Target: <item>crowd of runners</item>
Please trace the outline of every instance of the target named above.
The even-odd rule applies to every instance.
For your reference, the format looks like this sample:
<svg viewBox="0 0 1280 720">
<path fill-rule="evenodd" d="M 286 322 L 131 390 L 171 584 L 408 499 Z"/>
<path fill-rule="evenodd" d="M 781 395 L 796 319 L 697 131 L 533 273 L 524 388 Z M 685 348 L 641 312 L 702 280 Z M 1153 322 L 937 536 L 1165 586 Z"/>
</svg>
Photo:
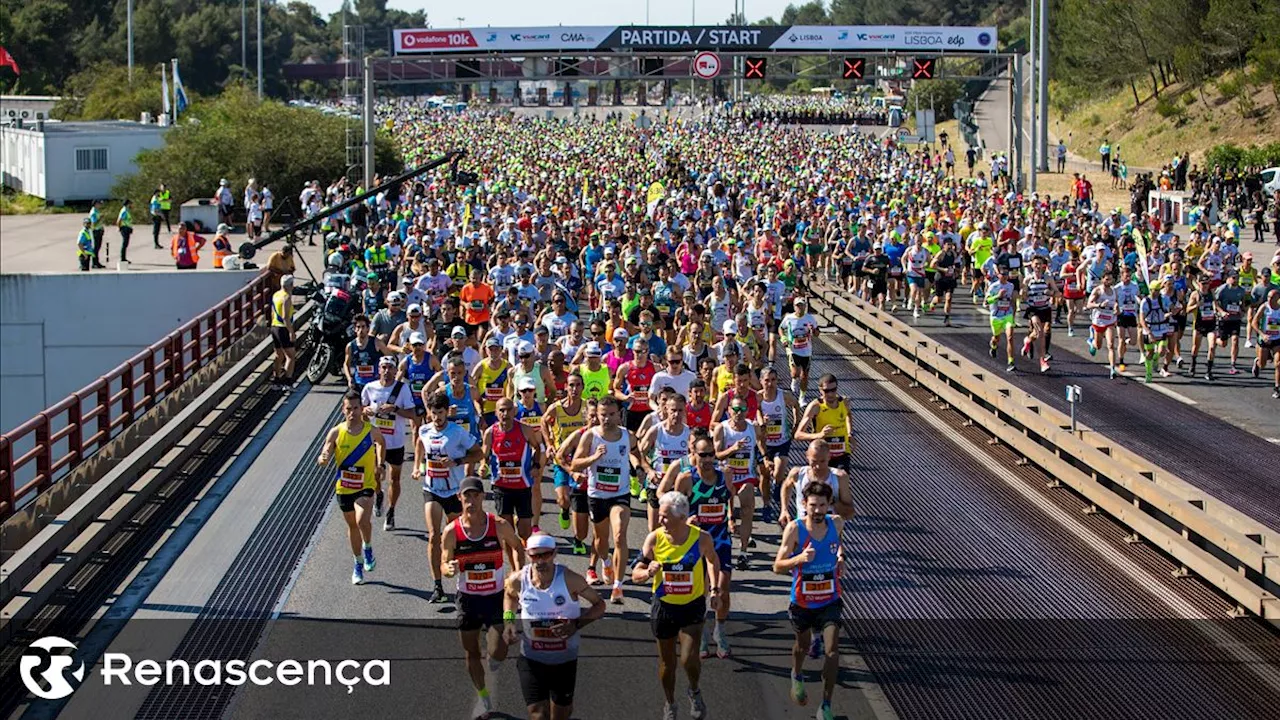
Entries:
<svg viewBox="0 0 1280 720">
<path fill-rule="evenodd" d="M 692 718 L 708 715 L 698 684 L 702 658 L 730 656 L 735 572 L 764 568 L 791 578 L 786 606 L 795 634 L 790 693 L 795 703 L 807 704 L 805 656 L 824 658 L 817 718 L 829 720 L 838 660 L 842 523 L 855 512 L 848 474 L 856 447 L 853 414 L 835 375 L 809 376 L 820 330 L 805 293 L 812 282 L 839 284 L 879 305 L 950 324 L 957 290 L 990 316 L 993 356 L 1002 351 L 1011 370 L 1021 354 L 1050 369 L 1054 327 L 1090 333 L 1092 351 L 1105 352 L 1113 375 L 1131 356 L 1145 363 L 1147 380 L 1206 352 L 1205 374 L 1212 379 L 1219 345 L 1229 340 L 1231 364 L 1256 340 L 1253 374 L 1280 359 L 1280 260 L 1258 268 L 1226 228 L 1200 228 L 1184 239 L 1137 216 L 1092 212 L 1063 199 L 1020 197 L 984 177 L 958 178 L 943 149 L 903 148 L 861 133 L 818 134 L 729 116 L 637 126 L 624 120 L 564 122 L 483 112 L 445 113 L 397 104 L 384 106 L 379 121 L 396 136 L 411 166 L 450 148 L 466 148 L 479 185 L 457 186 L 442 172 L 379 194 L 357 213 L 326 210 L 360 188 L 344 183 L 307 187 L 305 203 L 323 218 L 312 242 L 326 243 L 327 271 L 360 277 L 360 312 L 345 358 L 344 420 L 329 432 L 318 462 L 333 469 L 352 554 L 351 583 L 360 584 L 376 569 L 373 518 L 394 531 L 406 473 L 422 486 L 433 603 L 454 602 L 479 718 L 494 708 L 485 680 L 517 644 L 520 682 L 531 717 L 570 717 L 581 628 L 623 601 L 624 583 L 652 586 L 651 617 L 666 719 L 677 717 L 676 675 L 682 668 Z M 771 525 L 780 535 L 774 556 L 757 554 L 755 536 Z M 556 562 L 560 551 L 585 558 L 582 574 Z M 630 523 L 645 522 L 645 540 L 631 547 Z M 291 304 L 278 297 L 277 313 L 291 316 Z"/>
</svg>

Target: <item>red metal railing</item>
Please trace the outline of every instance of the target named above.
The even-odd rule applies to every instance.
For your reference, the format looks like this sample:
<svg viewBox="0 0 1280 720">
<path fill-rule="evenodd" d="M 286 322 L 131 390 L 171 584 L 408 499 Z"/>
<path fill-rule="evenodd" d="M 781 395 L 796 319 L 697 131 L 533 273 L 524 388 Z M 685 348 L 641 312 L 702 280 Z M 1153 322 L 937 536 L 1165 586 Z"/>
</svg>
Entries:
<svg viewBox="0 0 1280 720">
<path fill-rule="evenodd" d="M 0 520 L 6 518 L 104 445 L 256 326 L 270 303 L 269 275 L 265 270 L 248 285 L 93 382 L 8 433 L 0 436 Z"/>
</svg>

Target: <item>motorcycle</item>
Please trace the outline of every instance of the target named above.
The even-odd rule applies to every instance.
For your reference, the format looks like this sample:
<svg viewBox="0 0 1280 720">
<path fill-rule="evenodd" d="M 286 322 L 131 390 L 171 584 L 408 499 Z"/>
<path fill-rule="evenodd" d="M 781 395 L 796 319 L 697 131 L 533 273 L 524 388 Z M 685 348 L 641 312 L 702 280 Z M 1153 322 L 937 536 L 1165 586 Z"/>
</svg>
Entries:
<svg viewBox="0 0 1280 720">
<path fill-rule="evenodd" d="M 320 384 L 328 374 L 341 376 L 346 346 L 354 336 L 352 321 L 356 311 L 358 293 L 350 275 L 339 273 L 326 273 L 323 284 L 312 284 L 306 289 L 309 296 L 314 299 L 319 307 L 307 329 L 304 342 L 310 343 L 314 350 L 306 370 L 306 376 L 312 384 Z"/>
</svg>

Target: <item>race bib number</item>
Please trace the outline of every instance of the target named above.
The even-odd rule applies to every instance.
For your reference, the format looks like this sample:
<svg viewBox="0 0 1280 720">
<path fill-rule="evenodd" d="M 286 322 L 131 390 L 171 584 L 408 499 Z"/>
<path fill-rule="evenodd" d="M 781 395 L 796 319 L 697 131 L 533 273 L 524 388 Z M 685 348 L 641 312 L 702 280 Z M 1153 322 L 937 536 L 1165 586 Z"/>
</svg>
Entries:
<svg viewBox="0 0 1280 720">
<path fill-rule="evenodd" d="M 826 601 L 835 596 L 835 582 L 830 573 L 807 573 L 802 575 L 800 585 L 800 593 L 804 600 L 809 603 Z"/>
<path fill-rule="evenodd" d="M 530 633 L 530 643 L 532 648 L 537 651 L 550 652 L 562 651 L 567 649 L 567 639 L 558 637 L 554 631 L 554 627 L 562 621 L 558 620 L 540 620 L 531 622 Z"/>
<path fill-rule="evenodd" d="M 499 462 L 498 474 L 500 481 L 522 483 L 523 481 L 523 471 L 522 464 L 517 460 L 508 460 Z"/>
<path fill-rule="evenodd" d="M 698 505 L 696 519 L 697 524 L 705 526 L 711 526 L 723 524 L 726 520 L 727 516 L 727 506 L 723 503 Z"/>
<path fill-rule="evenodd" d="M 845 438 L 842 436 L 832 436 L 826 438 L 830 453 L 833 456 L 845 454 Z"/>
<path fill-rule="evenodd" d="M 800 332 L 793 336 L 793 348 L 796 350 L 803 350 L 809 348 L 809 338 L 807 332 Z"/>
<path fill-rule="evenodd" d="M 374 366 L 370 365 L 361 365 L 356 367 L 356 375 L 362 378 L 371 378 L 375 376 L 376 372 Z"/>
<path fill-rule="evenodd" d="M 782 424 L 779 422 L 771 422 L 766 425 L 766 441 L 771 445 L 779 443 L 782 439 Z"/>
<path fill-rule="evenodd" d="M 671 596 L 682 596 L 691 594 L 693 591 L 693 576 L 692 572 L 682 571 L 671 571 L 663 570 L 663 584 L 664 594 Z"/>
<path fill-rule="evenodd" d="M 1111 325 L 1115 319 L 1114 314 L 1108 311 L 1096 311 L 1094 315 L 1094 324 L 1101 326 Z"/>
<path fill-rule="evenodd" d="M 339 472 L 339 483 L 342 488 L 347 489 L 358 490 L 364 488 L 364 473 L 359 470 L 343 470 Z"/>
<path fill-rule="evenodd" d="M 482 301 L 477 300 L 473 300 L 470 304 L 470 309 L 474 311 L 480 311 L 484 309 L 485 305 Z"/>
<path fill-rule="evenodd" d="M 745 475 L 749 473 L 750 457 L 732 456 L 728 460 L 728 467 L 731 473 L 735 475 Z"/>
<path fill-rule="evenodd" d="M 496 572 L 492 569 L 477 569 L 475 570 L 467 570 L 464 575 L 464 580 L 465 592 L 476 594 L 481 594 L 495 591 L 497 588 Z"/>
<path fill-rule="evenodd" d="M 597 490 L 603 493 L 613 493 L 618 491 L 621 487 L 621 468 L 617 467 L 612 467 L 598 466 L 596 473 L 596 486 Z"/>
<path fill-rule="evenodd" d="M 503 395 L 503 390 L 501 386 L 492 385 L 485 388 L 484 399 L 488 401 L 496 401 L 502 399 Z"/>
<path fill-rule="evenodd" d="M 386 418 L 379 416 L 375 416 L 373 419 L 373 423 L 380 431 L 384 435 L 392 435 L 395 427 L 395 418 Z"/>
<path fill-rule="evenodd" d="M 635 388 L 632 393 L 632 403 L 639 405 L 648 405 L 649 395 L 648 388 Z"/>
<path fill-rule="evenodd" d="M 411 384 L 411 391 L 415 396 L 420 395 L 422 390 L 425 385 L 425 382 L 421 380 L 414 380 Z"/>
</svg>

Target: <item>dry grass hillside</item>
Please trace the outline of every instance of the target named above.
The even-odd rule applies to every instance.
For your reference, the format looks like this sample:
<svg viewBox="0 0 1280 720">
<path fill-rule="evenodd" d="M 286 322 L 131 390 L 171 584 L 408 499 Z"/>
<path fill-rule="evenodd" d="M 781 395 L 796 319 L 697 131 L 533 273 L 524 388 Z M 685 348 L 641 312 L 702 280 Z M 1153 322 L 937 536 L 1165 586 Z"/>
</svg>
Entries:
<svg viewBox="0 0 1280 720">
<path fill-rule="evenodd" d="M 1093 102 L 1081 104 L 1062 117 L 1057 111 L 1050 117 L 1053 136 L 1066 139 L 1069 148 L 1086 160 L 1097 162 L 1097 149 L 1107 138 L 1130 166 L 1158 168 L 1183 151 L 1190 151 L 1192 163 L 1202 162 L 1206 151 L 1219 143 L 1233 143 L 1243 147 L 1280 140 L 1280 106 L 1271 87 L 1244 87 L 1237 70 L 1196 87 L 1185 83 L 1174 84 L 1162 90 L 1159 99 L 1147 98 L 1135 109 L 1132 91 L 1126 88 Z"/>
</svg>

